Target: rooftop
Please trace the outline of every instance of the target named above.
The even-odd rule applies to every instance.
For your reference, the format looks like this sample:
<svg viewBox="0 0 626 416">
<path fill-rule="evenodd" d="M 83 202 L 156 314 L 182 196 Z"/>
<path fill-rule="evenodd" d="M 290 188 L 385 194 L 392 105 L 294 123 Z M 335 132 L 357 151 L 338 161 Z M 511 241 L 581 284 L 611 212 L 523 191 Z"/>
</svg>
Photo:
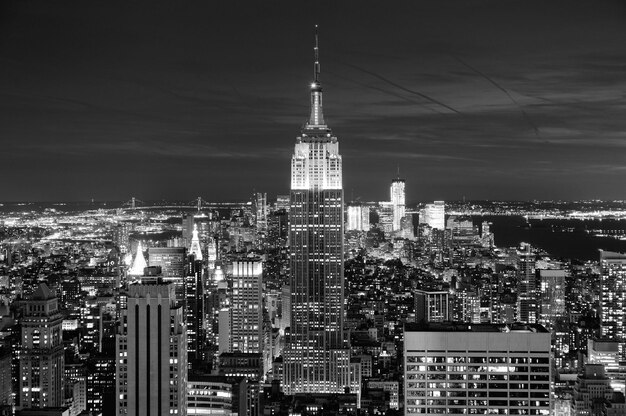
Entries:
<svg viewBox="0 0 626 416">
<path fill-rule="evenodd" d="M 448 322 L 436 323 L 433 322 L 429 323 L 407 323 L 405 326 L 405 332 L 478 332 L 498 332 L 507 333 L 511 332 L 520 333 L 548 333 L 549 331 L 541 325 L 537 324 L 525 324 L 521 323 L 507 324 L 471 324 L 463 322 Z"/>
</svg>

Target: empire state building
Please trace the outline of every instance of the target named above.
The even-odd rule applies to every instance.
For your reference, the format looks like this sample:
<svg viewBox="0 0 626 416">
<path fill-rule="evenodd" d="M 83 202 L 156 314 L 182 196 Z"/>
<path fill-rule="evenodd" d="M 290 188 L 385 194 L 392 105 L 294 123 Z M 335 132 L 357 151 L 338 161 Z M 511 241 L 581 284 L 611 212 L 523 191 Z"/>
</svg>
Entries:
<svg viewBox="0 0 626 416">
<path fill-rule="evenodd" d="M 311 114 L 297 138 L 291 164 L 291 180 L 289 226 L 290 256 L 291 324 L 284 353 L 284 392 L 289 395 L 300 393 L 343 393 L 350 384 L 349 369 L 350 356 L 344 338 L 343 206 L 342 161 L 338 146 L 338 140 L 324 121 L 317 34 L 315 48 L 314 79 L 310 86 L 311 102 Z"/>
</svg>

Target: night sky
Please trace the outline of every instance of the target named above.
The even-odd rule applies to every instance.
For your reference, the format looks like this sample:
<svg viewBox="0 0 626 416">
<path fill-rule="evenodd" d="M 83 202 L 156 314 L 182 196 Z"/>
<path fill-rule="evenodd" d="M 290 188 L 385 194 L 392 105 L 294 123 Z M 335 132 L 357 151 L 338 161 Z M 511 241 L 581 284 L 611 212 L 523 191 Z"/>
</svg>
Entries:
<svg viewBox="0 0 626 416">
<path fill-rule="evenodd" d="M 313 75 L 313 26 L 319 22 L 321 70 L 326 121 L 340 139 L 346 199 L 387 200 L 390 181 L 399 169 L 406 181 L 408 201 L 475 199 L 626 199 L 626 5 L 620 1 L 415 0 L 403 2 L 371 1 L 126 1 L 2 0 L 0 8 L 0 201 L 126 200 L 130 198 L 191 200 L 199 195 L 210 201 L 247 200 L 254 191 L 266 191 L 271 196 L 288 193 L 291 155 L 296 137 L 309 112 L 309 85 Z"/>
</svg>

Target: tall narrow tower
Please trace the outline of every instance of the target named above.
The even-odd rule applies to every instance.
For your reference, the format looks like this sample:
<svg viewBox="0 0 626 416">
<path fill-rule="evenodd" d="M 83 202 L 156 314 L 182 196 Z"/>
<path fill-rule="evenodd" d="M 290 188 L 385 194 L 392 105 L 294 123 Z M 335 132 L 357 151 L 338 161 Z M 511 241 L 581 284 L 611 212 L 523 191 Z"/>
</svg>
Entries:
<svg viewBox="0 0 626 416">
<path fill-rule="evenodd" d="M 402 227 L 402 219 L 405 215 L 405 180 L 399 178 L 393 179 L 390 189 L 390 200 L 392 204 L 393 208 L 393 231 L 399 231 Z"/>
<path fill-rule="evenodd" d="M 344 315 L 343 216 L 342 160 L 338 150 L 338 141 L 324 121 L 317 36 L 316 32 L 315 47 L 314 81 L 310 85 L 311 103 L 310 119 L 304 125 L 296 142 L 291 167 L 291 185 L 289 218 L 291 310 L 291 324 L 284 356 L 284 390 L 286 394 L 307 393 L 342 393 L 349 384 L 349 350 L 345 349 L 343 329 Z"/>
</svg>

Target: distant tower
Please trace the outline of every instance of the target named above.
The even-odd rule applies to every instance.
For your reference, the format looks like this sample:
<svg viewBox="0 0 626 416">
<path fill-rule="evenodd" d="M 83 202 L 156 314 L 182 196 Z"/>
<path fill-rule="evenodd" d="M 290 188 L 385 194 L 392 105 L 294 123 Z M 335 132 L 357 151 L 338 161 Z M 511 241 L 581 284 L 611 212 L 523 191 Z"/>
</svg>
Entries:
<svg viewBox="0 0 626 416">
<path fill-rule="evenodd" d="M 256 193 L 256 200 L 255 204 L 256 208 L 256 224 L 258 232 L 267 232 L 268 228 L 268 216 L 267 193 Z"/>
<path fill-rule="evenodd" d="M 395 231 L 401 230 L 401 223 L 402 219 L 405 215 L 405 180 L 398 177 L 392 181 L 390 189 L 390 200 L 392 204 L 393 208 L 393 226 L 392 230 Z"/>
<path fill-rule="evenodd" d="M 182 308 L 177 305 L 172 284 L 130 284 L 127 300 L 127 308 L 122 310 L 121 322 L 116 339 L 116 355 L 119 359 L 116 368 L 116 415 L 147 416 L 186 415 L 187 381 L 187 352 L 186 333 Z"/>
<path fill-rule="evenodd" d="M 316 33 L 314 79 L 310 86 L 311 100 L 311 113 L 296 142 L 291 164 L 291 207 L 289 212 L 290 280 L 292 305 L 291 324 L 284 353 L 284 370 L 283 391 L 289 395 L 300 393 L 343 393 L 350 384 L 349 375 L 350 355 L 344 344 L 344 272 L 343 268 L 344 244 L 342 165 L 337 138 L 325 123 L 323 114 L 322 89 L 319 78 L 318 46 Z"/>
<path fill-rule="evenodd" d="M 59 407 L 63 406 L 64 396 L 64 357 L 64 349 L 62 337 L 62 325 L 63 317 L 58 307 L 58 300 L 55 294 L 45 284 L 41 284 L 34 293 L 30 300 L 25 301 L 26 309 L 24 316 L 21 322 L 21 340 L 19 388 L 20 408 Z"/>
<path fill-rule="evenodd" d="M 190 254 L 194 255 L 196 260 L 203 260 L 202 250 L 200 244 L 198 233 L 197 225 L 195 223 L 192 234 L 192 237 L 190 245 L 190 250 L 189 248 Z"/>
<path fill-rule="evenodd" d="M 189 247 L 191 243 L 192 235 L 193 231 L 195 227 L 195 221 L 194 214 L 187 213 L 182 215 L 182 235 L 183 243 L 185 247 Z"/>
</svg>

